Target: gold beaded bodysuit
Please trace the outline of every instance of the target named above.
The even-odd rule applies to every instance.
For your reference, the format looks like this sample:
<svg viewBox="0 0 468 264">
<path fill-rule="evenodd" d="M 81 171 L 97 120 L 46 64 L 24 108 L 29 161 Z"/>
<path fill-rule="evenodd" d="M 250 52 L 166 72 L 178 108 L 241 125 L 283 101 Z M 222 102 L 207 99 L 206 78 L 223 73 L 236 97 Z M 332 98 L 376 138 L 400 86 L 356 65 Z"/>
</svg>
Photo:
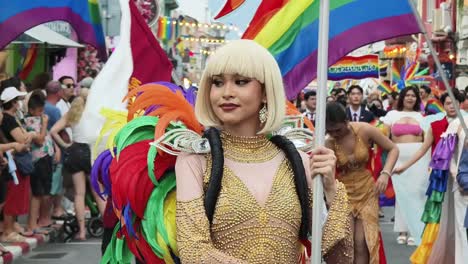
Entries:
<svg viewBox="0 0 468 264">
<path fill-rule="evenodd" d="M 301 209 L 294 183 L 294 176 L 289 162 L 278 148 L 263 136 L 252 138 L 243 138 L 235 137 L 222 133 L 222 138 L 225 160 L 221 189 L 211 226 L 206 218 L 202 196 L 194 200 L 177 202 L 177 241 L 182 263 L 297 263 L 304 250 L 298 238 L 301 221 Z M 349 222 L 349 211 L 345 188 L 339 184 L 335 200 L 328 213 L 328 219 L 324 226 L 323 253 L 331 258 L 340 260 L 332 263 L 352 263 L 352 245 Z M 211 157 L 207 155 L 206 159 L 198 160 L 207 164 L 203 170 L 199 165 L 197 171 L 203 174 L 203 185 L 205 189 L 210 179 Z"/>
<path fill-rule="evenodd" d="M 337 178 L 345 185 L 351 206 L 353 217 L 362 221 L 367 246 L 369 251 L 370 263 L 379 263 L 379 241 L 378 194 L 374 191 L 375 183 L 371 171 L 367 170 L 367 165 L 369 158 L 369 147 L 358 135 L 352 126 L 350 127 L 355 138 L 355 147 L 351 157 L 342 150 L 340 145 L 333 141 L 334 149 L 337 160 L 338 175 Z"/>
</svg>

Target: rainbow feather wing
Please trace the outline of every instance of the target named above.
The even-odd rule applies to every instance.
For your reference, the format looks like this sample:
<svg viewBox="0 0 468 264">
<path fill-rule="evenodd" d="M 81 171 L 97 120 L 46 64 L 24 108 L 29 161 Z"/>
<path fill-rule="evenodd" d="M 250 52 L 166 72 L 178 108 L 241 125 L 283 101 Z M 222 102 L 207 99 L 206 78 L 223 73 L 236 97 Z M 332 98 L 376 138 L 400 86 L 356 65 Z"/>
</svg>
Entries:
<svg viewBox="0 0 468 264">
<path fill-rule="evenodd" d="M 177 263 L 178 250 L 176 244 L 175 217 L 175 175 L 173 171 L 175 164 L 176 157 L 165 153 L 159 152 L 155 146 L 150 145 L 156 138 L 173 129 L 180 128 L 187 128 L 201 134 L 202 126 L 197 122 L 193 109 L 195 98 L 195 88 L 185 90 L 173 84 L 160 82 L 144 85 L 131 91 L 126 98 L 132 98 L 133 101 L 127 112 L 114 112 L 108 109 L 102 112 L 108 119 L 102 134 L 109 134 L 110 139 L 107 143 L 108 150 L 99 155 L 93 167 L 92 180 L 93 188 L 97 189 L 100 182 L 105 186 L 103 194 L 110 194 L 114 210 L 120 222 L 112 242 L 107 251 L 105 259 L 111 263 L 127 263 L 129 252 L 148 263 Z"/>
<path fill-rule="evenodd" d="M 114 139 L 117 133 L 124 127 L 127 122 L 126 118 L 128 114 L 127 111 L 120 111 L 109 109 L 101 109 L 100 114 L 106 118 L 106 120 L 102 128 L 94 146 L 93 153 L 97 153 L 98 146 L 105 136 L 107 135 L 106 148 L 111 151 L 115 146 L 114 143 Z"/>
</svg>

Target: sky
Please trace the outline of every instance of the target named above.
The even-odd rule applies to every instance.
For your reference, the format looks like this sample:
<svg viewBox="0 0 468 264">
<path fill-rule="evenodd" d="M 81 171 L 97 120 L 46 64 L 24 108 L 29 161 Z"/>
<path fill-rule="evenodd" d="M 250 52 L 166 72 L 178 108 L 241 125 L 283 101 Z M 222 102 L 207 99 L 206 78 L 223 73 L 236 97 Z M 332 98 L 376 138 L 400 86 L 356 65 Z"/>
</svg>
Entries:
<svg viewBox="0 0 468 264">
<path fill-rule="evenodd" d="M 221 9 L 224 5 L 226 1 L 224 0 L 178 0 L 179 4 L 179 9 L 182 13 L 193 17 L 202 22 L 213 22 L 213 18 Z M 231 14 L 218 20 L 221 22 L 228 24 L 232 23 L 234 25 L 238 27 L 244 31 L 253 16 L 255 11 L 259 4 L 260 4 L 261 0 L 246 0 L 244 4 L 236 11 Z M 205 8 L 208 7 L 209 12 L 212 12 L 207 17 L 206 14 Z M 205 18 L 212 19 L 207 21 L 208 20 Z"/>
</svg>

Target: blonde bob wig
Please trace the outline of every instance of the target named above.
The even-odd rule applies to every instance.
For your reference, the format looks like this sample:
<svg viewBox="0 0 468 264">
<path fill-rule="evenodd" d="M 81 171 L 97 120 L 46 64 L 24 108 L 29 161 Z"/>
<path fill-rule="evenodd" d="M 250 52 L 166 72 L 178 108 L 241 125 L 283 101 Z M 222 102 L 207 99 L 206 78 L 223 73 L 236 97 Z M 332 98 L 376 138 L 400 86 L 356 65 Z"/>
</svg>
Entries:
<svg viewBox="0 0 468 264">
<path fill-rule="evenodd" d="M 278 64 L 268 50 L 251 40 L 247 40 L 243 39 L 230 42 L 216 51 L 209 59 L 201 79 L 195 107 L 196 116 L 200 123 L 206 127 L 221 127 L 222 125 L 211 107 L 210 98 L 210 92 L 212 84 L 212 77 L 216 75 L 225 74 L 237 74 L 246 77 L 255 79 L 261 83 L 265 90 L 268 113 L 268 117 L 264 125 L 258 134 L 267 134 L 278 129 L 282 123 L 285 116 L 286 107 L 284 87 L 280 70 Z"/>
</svg>

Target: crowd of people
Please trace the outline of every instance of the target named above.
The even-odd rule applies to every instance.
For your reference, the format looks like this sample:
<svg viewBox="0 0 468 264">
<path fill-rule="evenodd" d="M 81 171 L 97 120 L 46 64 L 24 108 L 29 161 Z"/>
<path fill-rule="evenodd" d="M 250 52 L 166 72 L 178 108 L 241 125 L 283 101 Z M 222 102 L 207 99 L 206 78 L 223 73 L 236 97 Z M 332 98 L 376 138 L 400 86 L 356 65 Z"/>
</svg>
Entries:
<svg viewBox="0 0 468 264">
<path fill-rule="evenodd" d="M 91 165 L 91 158 L 89 146 L 84 147 L 79 125 L 86 100 L 88 90 L 91 84 L 89 79 L 79 84 L 70 76 L 63 76 L 57 80 L 52 80 L 48 73 L 41 73 L 36 76 L 30 85 L 25 85 L 18 77 L 10 77 L 3 73 L 0 85 L 0 97 L 2 110 L 0 114 L 0 164 L 1 168 L 0 185 L 0 207 L 2 218 L 0 242 L 7 243 L 24 242 L 26 238 L 38 234 L 48 234 L 52 229 L 55 221 L 63 221 L 70 216 L 63 206 L 65 187 L 74 190 L 69 198 L 73 200 L 80 230 L 75 239 L 86 240 L 86 231 L 84 227 L 85 215 L 85 207 L 86 175 L 90 173 Z M 18 223 L 18 216 L 27 215 L 27 223 L 24 227 Z M 97 205 L 103 210 L 104 201 L 97 199 Z M 5 247 L 0 243 L 0 251 L 6 253 Z"/>
<path fill-rule="evenodd" d="M 346 89 L 336 87 L 327 98 L 327 121 L 328 147 L 334 150 L 337 157 L 337 178 L 345 184 L 351 204 L 354 223 L 354 237 L 355 263 L 378 263 L 379 216 L 383 218 L 383 213 L 379 211 L 379 195 L 383 194 L 390 177 L 395 193 L 394 232 L 398 233 L 396 242 L 401 245 L 420 246 L 425 224 L 422 220 L 427 198 L 427 191 L 430 184 L 430 167 L 431 157 L 439 141 L 451 122 L 457 119 L 454 103 L 460 106 L 462 115 L 466 115 L 468 108 L 468 100 L 466 100 L 467 86 L 464 90 L 452 89 L 457 101 L 453 102 L 446 91 L 438 97 L 432 94 L 431 89 L 426 86 L 419 87 L 411 86 L 381 97 L 378 93 L 371 93 L 364 99 L 364 89 L 358 85 L 352 85 Z M 468 258 L 467 228 L 463 225 L 468 204 L 466 197 L 462 189 L 455 187 L 450 195 L 451 199 L 455 198 L 456 207 L 452 209 L 455 219 L 452 224 L 456 231 L 456 249 L 447 263 L 461 263 Z M 304 117 L 315 123 L 316 113 L 316 90 L 306 92 L 298 102 Z M 387 153 L 382 159 L 383 167 L 376 181 L 372 177 L 372 173 L 368 170 L 369 152 L 379 146 Z M 429 105 L 430 100 L 439 100 L 446 114 L 432 112 Z M 377 129 L 376 124 L 383 124 L 383 129 Z M 451 178 L 455 179 L 457 170 Z"/>
<path fill-rule="evenodd" d="M 378 263 L 384 256 L 379 224 L 379 196 L 385 193 L 391 182 L 395 192 L 394 228 L 398 244 L 419 247 L 424 230 L 423 215 L 429 181 L 431 156 L 445 131 L 457 116 L 454 105 L 459 105 L 463 115 L 468 108 L 467 88 L 463 91 L 454 88 L 455 102 L 445 93 L 435 97 L 427 86 L 411 86 L 384 96 L 376 92 L 365 95 L 364 89 L 358 85 L 333 89 L 327 98 L 326 115 L 326 146 L 313 150 L 310 156 L 296 150 L 285 137 L 265 137 L 279 127 L 284 119 L 285 97 L 278 66 L 269 53 L 253 42 L 241 41 L 229 44 L 212 57 L 203 75 L 195 106 L 196 119 L 206 127 L 205 135 L 212 147 L 212 156 L 195 154 L 179 156 L 175 168 L 177 176 L 177 231 L 180 259 L 193 263 L 201 261 L 223 259 L 229 263 L 249 259 L 254 263 L 275 262 L 301 258 L 302 252 L 296 250 L 310 233 L 310 219 L 312 180 L 316 175 L 323 175 L 328 218 L 324 223 L 324 257 L 330 261 L 343 261 L 347 263 Z M 74 213 L 80 229 L 75 239 L 85 240 L 85 193 L 91 191 L 102 216 L 106 215 L 106 207 L 112 207 L 112 202 L 103 200 L 86 186 L 92 164 L 90 148 L 84 137 L 82 114 L 92 80 L 86 79 L 78 85 L 70 75 L 53 80 L 45 73 L 36 76 L 29 87 L 17 78 L 3 75 L 0 85 L 1 110 L 0 115 L 0 207 L 2 218 L 0 242 L 5 243 L 24 242 L 27 237 L 38 233 L 47 234 L 54 222 L 68 216 L 62 204 L 67 186 L 73 190 Z M 453 189 L 447 194 L 457 205 L 449 208 L 454 216 L 455 248 L 452 258 L 458 260 L 468 259 L 467 232 L 463 222 L 468 204 L 465 193 L 450 179 Z M 318 93 L 314 90 L 305 92 L 296 103 L 303 116 L 315 124 Z M 434 99 L 441 103 L 445 113 L 432 113 L 429 104 Z M 381 167 L 368 166 L 378 148 L 386 155 L 379 156 Z M 20 215 L 29 216 L 25 228 L 17 220 Z M 255 252 L 256 243 L 272 246 Z M 250 62 L 240 68 L 237 59 Z M 111 232 L 118 219 L 114 217 Z M 255 57 L 261 64 L 250 61 Z M 5 248 L 0 244 L 0 250 L 5 253 Z M 211 189 L 212 183 L 219 188 Z"/>
</svg>

